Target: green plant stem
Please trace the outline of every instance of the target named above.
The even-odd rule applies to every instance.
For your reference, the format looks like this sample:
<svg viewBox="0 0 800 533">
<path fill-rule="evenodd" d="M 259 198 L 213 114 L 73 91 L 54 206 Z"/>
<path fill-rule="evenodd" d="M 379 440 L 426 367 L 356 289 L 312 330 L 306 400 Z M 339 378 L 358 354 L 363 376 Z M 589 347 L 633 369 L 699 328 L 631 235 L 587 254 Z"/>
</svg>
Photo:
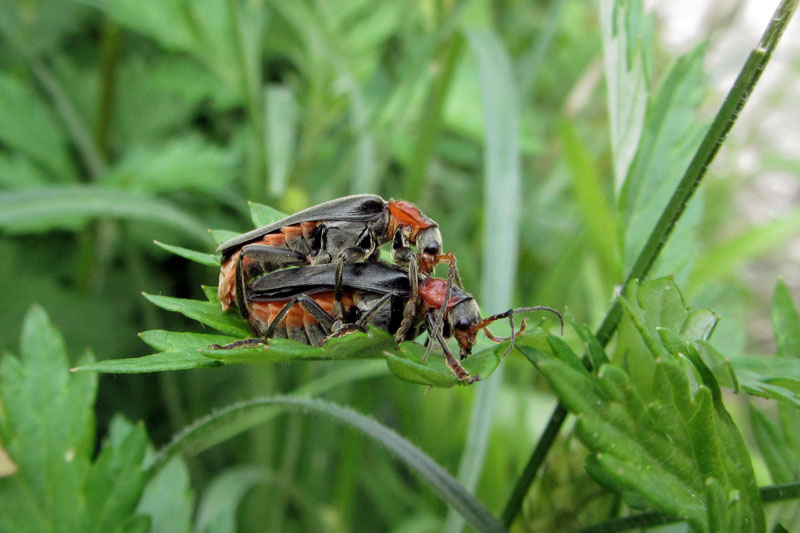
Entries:
<svg viewBox="0 0 800 533">
<path fill-rule="evenodd" d="M 584 529 L 582 533 L 611 533 L 633 529 L 641 529 L 683 521 L 682 519 L 670 516 L 660 512 L 649 511 L 638 514 L 603 522 Z M 763 504 L 793 499 L 800 499 L 800 482 L 793 482 L 788 484 L 768 486 L 759 488 L 759 493 Z"/>
<path fill-rule="evenodd" d="M 520 508 L 524 498 L 537 473 L 538 469 L 543 462 L 549 448 L 537 445 L 515 486 L 503 512 L 501 519 L 503 523 L 506 527 L 510 527 Z M 553 412 L 539 442 L 554 442 L 556 435 L 568 413 L 563 404 L 558 403 Z"/>
<path fill-rule="evenodd" d="M 404 198 L 418 198 L 425 187 L 425 177 L 442 121 L 442 109 L 452 80 L 456 65 L 463 49 L 463 39 L 460 34 L 455 34 L 445 45 L 438 55 L 439 70 L 432 83 L 426 104 L 423 111 L 413 153 L 413 158 L 410 163 L 404 189 Z"/>
<path fill-rule="evenodd" d="M 776 10 L 758 45 L 751 51 L 734 84 L 728 93 L 668 204 L 660 217 L 627 277 L 623 286 L 635 279 L 644 279 L 666 243 L 674 227 L 703 178 L 726 136 L 732 127 L 763 71 L 786 26 L 797 7 L 798 0 L 783 0 Z M 504 524 L 509 527 L 519 512 L 523 498 L 536 476 L 564 421 L 560 412 L 563 407 L 560 403 L 548 423 L 542 437 L 536 445 L 523 475 L 519 478 L 503 513 Z M 595 335 L 602 346 L 606 346 L 617 327 L 622 313 L 619 299 L 615 300 Z"/>
<path fill-rule="evenodd" d="M 107 160 L 109 153 L 109 137 L 116 81 L 116 71 L 119 43 L 119 26 L 107 17 L 103 23 L 103 29 L 100 65 L 101 74 L 98 105 L 96 131 L 96 144 L 101 155 Z"/>
</svg>

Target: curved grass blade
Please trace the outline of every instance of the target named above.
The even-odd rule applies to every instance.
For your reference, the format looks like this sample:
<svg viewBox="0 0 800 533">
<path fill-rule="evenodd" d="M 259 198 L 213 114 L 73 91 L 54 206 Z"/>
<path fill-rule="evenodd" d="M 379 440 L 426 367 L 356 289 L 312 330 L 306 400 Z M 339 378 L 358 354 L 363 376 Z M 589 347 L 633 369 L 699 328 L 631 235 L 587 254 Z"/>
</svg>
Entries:
<svg viewBox="0 0 800 533">
<path fill-rule="evenodd" d="M 214 431 L 229 435 L 237 434 L 224 430 L 229 425 L 238 433 L 253 425 L 237 425 L 237 418 L 254 416 L 255 423 L 262 423 L 257 415 L 261 412 L 271 417 L 277 414 L 276 408 L 282 411 L 296 409 L 322 415 L 342 423 L 363 433 L 398 456 L 402 462 L 428 482 L 442 499 L 460 513 L 471 527 L 478 531 L 505 531 L 503 527 L 480 502 L 473 497 L 453 476 L 426 454 L 390 428 L 351 409 L 324 400 L 289 396 L 279 396 L 256 399 L 230 406 L 203 419 L 188 427 L 166 447 L 159 451 L 151 472 L 158 469 L 172 456 L 185 451 L 189 453 L 196 449 L 204 449 L 206 439 L 213 438 Z"/>
</svg>

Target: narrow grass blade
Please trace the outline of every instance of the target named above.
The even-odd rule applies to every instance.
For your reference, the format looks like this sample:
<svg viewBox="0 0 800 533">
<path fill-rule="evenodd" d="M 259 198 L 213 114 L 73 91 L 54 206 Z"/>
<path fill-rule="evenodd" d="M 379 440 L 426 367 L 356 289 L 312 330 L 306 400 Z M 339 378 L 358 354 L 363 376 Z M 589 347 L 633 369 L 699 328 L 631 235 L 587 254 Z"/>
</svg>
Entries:
<svg viewBox="0 0 800 533">
<path fill-rule="evenodd" d="M 269 192 L 273 197 L 282 198 L 285 192 L 287 180 L 293 163 L 294 145 L 298 120 L 296 99 L 290 88 L 284 85 L 268 85 L 265 91 L 266 123 L 266 130 L 265 134 L 269 159 L 268 168 Z"/>
<path fill-rule="evenodd" d="M 484 212 L 485 216 L 482 261 L 481 304 L 485 312 L 497 312 L 510 306 L 515 281 L 518 251 L 521 186 L 519 142 L 519 106 L 517 85 L 508 54 L 498 35 L 487 29 L 471 29 L 465 32 L 470 48 L 477 59 L 484 121 Z M 493 416 L 502 379 L 502 370 L 494 378 L 480 384 L 476 395 L 465 447 L 459 467 L 458 478 L 468 490 L 474 490 L 478 483 L 485 459 Z M 462 519 L 450 511 L 444 529 L 451 532 L 460 531 L 464 525 Z"/>
</svg>

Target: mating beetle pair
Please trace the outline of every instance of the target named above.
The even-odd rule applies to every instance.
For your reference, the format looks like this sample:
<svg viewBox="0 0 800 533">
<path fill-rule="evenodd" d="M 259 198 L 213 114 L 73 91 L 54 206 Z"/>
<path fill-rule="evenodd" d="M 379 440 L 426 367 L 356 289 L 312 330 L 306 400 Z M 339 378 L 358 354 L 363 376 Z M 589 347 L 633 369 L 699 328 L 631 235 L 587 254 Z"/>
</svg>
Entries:
<svg viewBox="0 0 800 533">
<path fill-rule="evenodd" d="M 511 339 L 515 338 L 512 314 L 544 309 L 562 317 L 556 310 L 542 306 L 514 309 L 483 319 L 473 296 L 452 285 L 454 279 L 459 283 L 454 255 L 441 253 L 442 241 L 438 225 L 412 204 L 402 201 L 386 201 L 375 195 L 356 195 L 321 204 L 223 243 L 218 250 L 223 256 L 219 292 L 223 308 L 227 309 L 235 301 L 239 311 L 260 338 L 241 341 L 225 346 L 230 348 L 263 343 L 273 337 L 286 337 L 319 347 L 329 338 L 374 326 L 393 334 L 397 342 L 414 339 L 425 328 L 429 337 L 427 356 L 435 340 L 442 346 L 448 367 L 458 379 L 472 384 L 479 376 L 470 376 L 448 348 L 445 338 L 455 335 L 462 359 L 470 354 L 480 330 L 497 343 L 506 339 L 494 337 L 486 326 L 500 318 L 509 318 L 511 322 Z M 379 246 L 391 239 L 394 266 L 377 260 Z M 447 280 L 431 277 L 432 270 L 439 262 L 450 263 L 450 273 Z M 416 243 L 419 256 L 409 247 Z M 284 266 L 303 266 L 278 270 Z"/>
<path fill-rule="evenodd" d="M 378 195 L 363 194 L 344 197 L 314 206 L 268 225 L 240 235 L 220 245 L 217 250 L 222 256 L 218 295 L 225 311 L 236 301 L 241 312 L 243 304 L 237 286 L 245 286 L 247 281 L 261 274 L 286 267 L 332 263 L 352 263 L 377 260 L 381 245 L 392 240 L 392 261 L 408 268 L 411 272 L 418 270 L 424 273 L 431 273 L 437 264 L 442 262 L 455 265 L 455 258 L 451 253 L 442 254 L 442 238 L 438 225 L 419 210 L 415 205 L 405 201 L 385 200 Z M 410 244 L 416 244 L 419 254 L 414 254 Z M 461 285 L 456 270 L 456 281 Z"/>
</svg>

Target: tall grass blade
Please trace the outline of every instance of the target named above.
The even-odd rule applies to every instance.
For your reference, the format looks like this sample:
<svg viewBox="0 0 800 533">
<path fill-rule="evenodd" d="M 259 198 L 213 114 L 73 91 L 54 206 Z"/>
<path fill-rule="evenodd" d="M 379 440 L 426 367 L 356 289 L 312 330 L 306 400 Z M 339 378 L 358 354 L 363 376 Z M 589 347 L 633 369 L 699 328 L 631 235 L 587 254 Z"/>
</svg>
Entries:
<svg viewBox="0 0 800 533">
<path fill-rule="evenodd" d="M 484 29 L 471 29 L 466 32 L 467 41 L 478 62 L 484 123 L 484 206 L 485 220 L 483 232 L 481 303 L 484 311 L 493 313 L 510 307 L 516 277 L 519 231 L 519 201 L 521 194 L 519 139 L 519 109 L 517 87 L 509 56 L 501 40 L 494 32 Z M 475 398 L 466 445 L 459 468 L 458 479 L 470 490 L 475 490 L 485 461 L 492 420 L 502 379 L 502 368 L 495 377 L 481 384 Z M 463 520 L 450 511 L 444 531 L 461 531 Z"/>
</svg>

